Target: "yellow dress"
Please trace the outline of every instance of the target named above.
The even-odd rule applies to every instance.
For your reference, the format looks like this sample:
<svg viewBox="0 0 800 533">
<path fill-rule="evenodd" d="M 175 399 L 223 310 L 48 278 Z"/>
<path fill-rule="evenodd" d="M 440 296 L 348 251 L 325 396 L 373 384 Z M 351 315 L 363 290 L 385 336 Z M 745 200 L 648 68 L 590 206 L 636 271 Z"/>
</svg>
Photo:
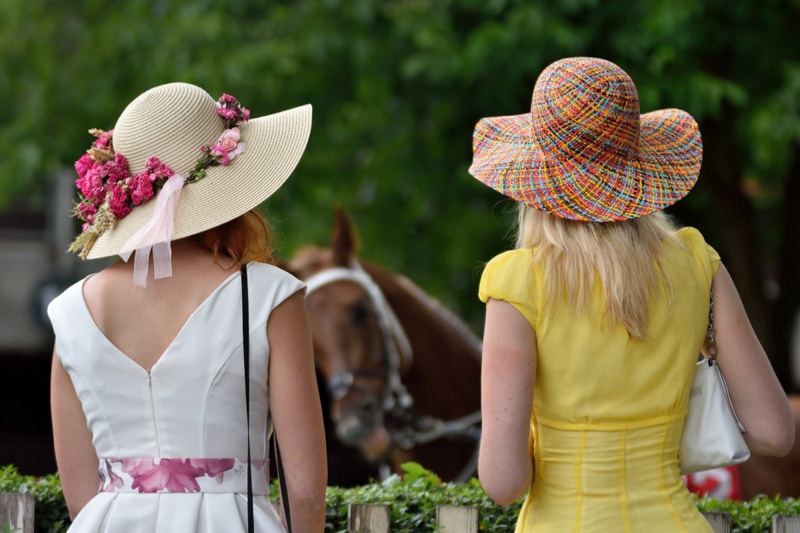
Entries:
<svg viewBox="0 0 800 533">
<path fill-rule="evenodd" d="M 489 262 L 480 281 L 479 297 L 485 302 L 490 298 L 507 301 L 515 306 L 535 329 L 538 356 L 531 427 L 534 435 L 535 476 L 518 521 L 516 532 L 687 532 L 712 531 L 685 488 L 679 470 L 679 448 L 693 371 L 706 332 L 710 284 L 719 264 L 719 256 L 693 227 L 675 232 L 685 249 L 674 246 L 665 249 L 665 261 L 673 287 L 671 306 L 667 295 L 652 303 L 648 340 L 633 343 L 623 328 L 604 325 L 601 320 L 604 301 L 598 281 L 591 299 L 592 313 L 578 317 L 565 308 L 541 305 L 542 271 L 532 260 L 531 250 L 513 250 L 499 255 Z"/>
</svg>

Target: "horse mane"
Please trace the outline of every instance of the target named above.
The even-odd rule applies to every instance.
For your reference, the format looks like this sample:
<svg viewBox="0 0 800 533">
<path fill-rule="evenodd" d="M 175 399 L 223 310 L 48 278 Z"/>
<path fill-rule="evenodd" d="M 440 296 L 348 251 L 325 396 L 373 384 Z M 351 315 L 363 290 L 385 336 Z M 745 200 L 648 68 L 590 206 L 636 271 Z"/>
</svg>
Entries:
<svg viewBox="0 0 800 533">
<path fill-rule="evenodd" d="M 420 288 L 407 277 L 399 275 L 395 275 L 394 279 L 398 284 L 415 298 L 421 302 L 435 314 L 450 328 L 470 345 L 478 356 L 479 361 L 482 350 L 482 342 L 475 334 L 468 325 L 464 322 L 454 313 L 437 299 L 431 296 Z"/>
</svg>

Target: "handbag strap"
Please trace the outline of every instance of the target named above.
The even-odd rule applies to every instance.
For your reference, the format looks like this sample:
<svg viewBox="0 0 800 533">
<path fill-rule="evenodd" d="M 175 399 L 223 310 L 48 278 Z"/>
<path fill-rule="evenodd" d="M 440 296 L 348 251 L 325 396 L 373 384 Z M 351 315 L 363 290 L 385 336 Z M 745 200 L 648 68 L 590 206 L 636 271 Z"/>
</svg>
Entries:
<svg viewBox="0 0 800 533">
<path fill-rule="evenodd" d="M 247 439 L 247 503 L 248 533 L 254 533 L 254 517 L 251 460 L 250 431 L 250 410 L 249 349 L 249 303 L 246 265 L 242 264 L 241 269 L 242 304 L 243 348 L 246 407 Z M 278 474 L 288 533 L 292 532 L 289 502 L 284 473 L 276 435 L 273 431 L 273 436 Z"/>
<path fill-rule="evenodd" d="M 713 287 L 710 291 L 709 313 L 708 326 L 706 337 L 706 353 L 709 360 L 709 364 L 715 363 L 718 353 L 718 349 L 715 338 L 714 313 L 714 304 Z"/>
<path fill-rule="evenodd" d="M 247 441 L 247 507 L 248 533 L 254 533 L 253 489 L 252 484 L 251 458 L 250 435 L 250 407 L 249 352 L 249 304 L 248 295 L 247 272 L 246 265 L 242 263 L 241 268 L 242 306 L 243 348 L 246 407 Z"/>
<path fill-rule="evenodd" d="M 292 532 L 290 508 L 285 473 L 283 469 L 282 461 L 277 437 L 273 430 L 273 441 L 275 454 L 277 465 L 276 465 L 279 481 L 281 496 L 283 503 L 288 533 Z"/>
</svg>

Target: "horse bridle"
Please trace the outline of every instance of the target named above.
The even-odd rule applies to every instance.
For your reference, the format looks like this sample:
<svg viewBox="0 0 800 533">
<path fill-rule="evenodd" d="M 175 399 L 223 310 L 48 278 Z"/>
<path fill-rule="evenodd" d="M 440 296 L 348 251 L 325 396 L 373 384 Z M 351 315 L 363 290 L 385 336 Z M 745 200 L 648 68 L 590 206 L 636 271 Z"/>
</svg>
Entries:
<svg viewBox="0 0 800 533">
<path fill-rule="evenodd" d="M 378 321 L 383 341 L 383 350 L 386 367 L 385 371 L 349 369 L 332 376 L 327 382 L 327 386 L 333 397 L 339 400 L 355 386 L 355 378 L 359 376 L 385 378 L 387 383 L 384 394 L 382 407 L 385 413 L 395 409 L 407 410 L 413 405 L 413 399 L 407 391 L 400 378 L 401 354 L 410 362 L 413 357 L 412 348 L 404 330 L 380 288 L 357 262 L 350 267 L 335 267 L 321 271 L 311 276 L 306 281 L 306 297 L 323 287 L 334 282 L 345 281 L 354 282 L 364 290 L 369 299 Z"/>
<path fill-rule="evenodd" d="M 387 369 L 386 372 L 354 369 L 343 371 L 331 377 L 327 383 L 328 388 L 334 398 L 341 398 L 355 386 L 355 378 L 359 376 L 368 377 L 385 377 L 387 384 L 383 400 L 383 413 L 392 413 L 395 417 L 407 421 L 402 427 L 392 433 L 392 440 L 398 443 L 404 448 L 409 448 L 447 436 L 465 436 L 478 442 L 481 430 L 475 427 L 481 420 L 479 411 L 455 420 L 445 421 L 426 416 L 418 416 L 412 413 L 413 398 L 407 391 L 401 380 L 400 372 L 401 354 L 409 363 L 413 358 L 412 348 L 404 330 L 379 286 L 357 262 L 353 262 L 350 267 L 336 267 L 320 271 L 306 279 L 306 296 L 331 283 L 342 281 L 354 282 L 362 288 L 369 297 L 380 326 Z"/>
</svg>

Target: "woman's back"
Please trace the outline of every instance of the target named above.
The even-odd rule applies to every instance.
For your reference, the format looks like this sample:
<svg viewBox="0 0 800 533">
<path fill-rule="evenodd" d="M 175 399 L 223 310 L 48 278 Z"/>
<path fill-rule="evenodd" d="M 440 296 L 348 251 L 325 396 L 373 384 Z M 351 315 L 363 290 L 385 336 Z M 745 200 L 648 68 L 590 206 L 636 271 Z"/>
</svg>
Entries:
<svg viewBox="0 0 800 533">
<path fill-rule="evenodd" d="M 534 262 L 533 250 L 515 250 L 500 255 L 489 264 L 481 284 L 481 296 L 509 301 L 525 316 L 536 333 L 537 365 L 532 423 L 536 469 L 531 493 L 521 514 L 519 525 L 531 528 L 524 531 L 545 531 L 587 526 L 599 530 L 695 531 L 708 526 L 684 489 L 678 467 L 678 451 L 692 375 L 705 335 L 708 316 L 708 293 L 720 259 L 695 229 L 687 228 L 676 232 L 681 245 L 664 244 L 663 259 L 672 286 L 663 285 L 658 297 L 651 302 L 648 336 L 642 343 L 632 340 L 623 326 L 610 326 L 604 319 L 605 299 L 600 281 L 596 278 L 587 314 L 575 315 L 567 305 L 550 305 L 542 298 L 544 283 L 542 268 Z"/>
<path fill-rule="evenodd" d="M 100 465 L 100 494 L 78 515 L 74 527 L 81 531 L 113 530 L 113 524 L 122 525 L 133 510 L 147 515 L 146 505 L 160 506 L 212 530 L 215 519 L 231 523 L 231 516 L 245 516 L 244 498 L 230 498 L 231 493 L 241 493 L 246 479 L 247 437 L 243 385 L 241 285 L 239 270 L 234 270 L 197 306 L 154 364 L 146 368 L 127 354 L 104 333 L 93 318 L 84 296 L 84 281 L 73 286 L 53 302 L 50 312 L 57 335 L 57 354 L 69 374 L 82 405 Z M 250 300 L 250 332 L 251 438 L 258 525 L 268 531 L 280 531 L 279 521 L 267 499 L 269 492 L 266 464 L 269 411 L 268 392 L 269 345 L 266 325 L 272 310 L 302 287 L 301 283 L 276 267 L 253 263 L 248 266 L 251 292 L 260 296 Z M 153 531 L 195 531 L 154 517 Z M 144 337 L 148 331 L 135 323 L 138 310 L 131 310 L 131 329 Z M 139 493 L 158 493 L 144 501 Z"/>
</svg>

